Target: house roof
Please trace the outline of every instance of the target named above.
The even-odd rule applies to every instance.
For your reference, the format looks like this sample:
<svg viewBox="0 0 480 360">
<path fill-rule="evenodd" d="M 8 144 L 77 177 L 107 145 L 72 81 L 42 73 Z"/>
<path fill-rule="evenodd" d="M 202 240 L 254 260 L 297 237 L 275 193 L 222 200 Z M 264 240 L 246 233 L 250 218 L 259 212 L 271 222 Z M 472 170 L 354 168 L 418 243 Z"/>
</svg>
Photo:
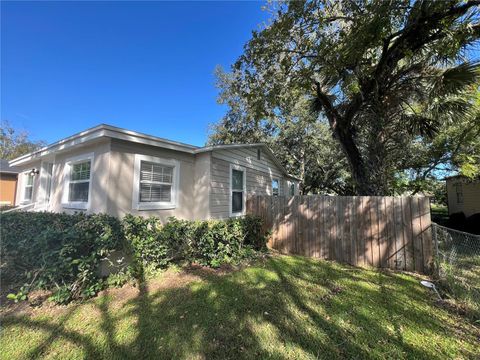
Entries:
<svg viewBox="0 0 480 360">
<path fill-rule="evenodd" d="M 0 173 L 11 174 L 17 174 L 21 171 L 16 167 L 14 167 L 9 165 L 9 161 L 4 159 L 0 159 Z"/>
<path fill-rule="evenodd" d="M 262 147 L 270 156 L 274 162 L 282 171 L 287 176 L 293 179 L 301 180 L 289 174 L 266 144 L 261 143 L 249 144 L 237 144 L 219 145 L 200 147 L 170 140 L 105 124 L 101 124 L 48 145 L 42 148 L 14 159 L 9 162 L 9 166 L 24 165 L 44 157 L 55 152 L 64 151 L 73 147 L 93 142 L 105 137 L 112 138 L 164 148 L 194 154 L 224 149 L 252 147 Z"/>
<path fill-rule="evenodd" d="M 443 180 L 447 181 L 451 180 L 460 179 L 467 182 L 480 182 L 480 176 L 478 176 L 474 178 L 473 179 L 463 175 L 459 174 L 457 175 L 449 176 L 444 178 Z"/>
</svg>

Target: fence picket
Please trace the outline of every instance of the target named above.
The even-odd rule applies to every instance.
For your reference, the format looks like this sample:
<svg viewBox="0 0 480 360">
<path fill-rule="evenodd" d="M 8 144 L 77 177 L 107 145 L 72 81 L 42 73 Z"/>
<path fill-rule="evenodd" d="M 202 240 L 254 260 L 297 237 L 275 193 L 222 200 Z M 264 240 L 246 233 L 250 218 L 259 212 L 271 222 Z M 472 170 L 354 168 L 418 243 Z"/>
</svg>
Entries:
<svg viewBox="0 0 480 360">
<path fill-rule="evenodd" d="M 263 232 L 271 231 L 271 236 L 268 243 L 270 247 L 287 254 L 297 254 L 319 258 L 326 258 L 360 266 L 367 265 L 397 269 L 414 270 L 418 272 L 429 272 L 432 259 L 432 242 L 429 203 L 428 198 L 404 197 L 365 197 L 295 196 L 286 198 L 281 196 L 260 196 L 254 195 L 247 200 L 246 208 L 247 212 L 261 216 L 264 220 Z"/>
</svg>

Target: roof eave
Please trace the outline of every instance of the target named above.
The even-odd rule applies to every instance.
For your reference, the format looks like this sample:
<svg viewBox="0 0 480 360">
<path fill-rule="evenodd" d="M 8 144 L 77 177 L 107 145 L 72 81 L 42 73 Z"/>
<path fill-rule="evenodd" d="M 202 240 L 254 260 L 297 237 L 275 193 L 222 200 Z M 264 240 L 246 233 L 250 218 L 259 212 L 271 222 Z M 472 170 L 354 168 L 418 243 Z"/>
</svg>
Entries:
<svg viewBox="0 0 480 360">
<path fill-rule="evenodd" d="M 54 152 L 61 151 L 105 137 L 150 145 L 189 153 L 193 153 L 198 147 L 148 135 L 104 124 L 102 124 L 95 127 L 91 128 L 58 141 L 40 149 L 9 161 L 10 166 L 24 165 L 43 157 Z"/>
</svg>

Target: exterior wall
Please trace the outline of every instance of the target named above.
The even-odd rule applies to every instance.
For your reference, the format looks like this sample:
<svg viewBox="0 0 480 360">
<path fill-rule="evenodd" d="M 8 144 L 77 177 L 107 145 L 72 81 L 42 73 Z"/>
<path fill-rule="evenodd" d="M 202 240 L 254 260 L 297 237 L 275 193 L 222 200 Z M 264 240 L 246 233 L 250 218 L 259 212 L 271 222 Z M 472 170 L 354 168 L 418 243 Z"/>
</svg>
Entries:
<svg viewBox="0 0 480 360">
<path fill-rule="evenodd" d="M 228 149 L 216 150 L 212 152 L 211 167 L 210 214 L 211 218 L 225 218 L 229 217 L 230 187 L 230 164 L 233 164 L 245 167 L 246 171 L 246 189 L 247 195 L 255 194 L 260 195 L 272 195 L 272 179 L 279 179 L 279 191 L 280 195 L 284 195 L 286 180 L 278 168 L 266 153 L 262 151 L 260 160 L 257 160 L 257 148 L 236 149 Z"/>
<path fill-rule="evenodd" d="M 480 181 L 468 181 L 459 177 L 460 178 L 455 178 L 447 179 L 446 184 L 447 188 L 448 206 L 449 214 L 460 212 L 463 212 L 467 217 L 471 215 L 476 213 L 480 213 Z M 463 203 L 457 203 L 456 184 L 462 184 L 463 199 Z"/>
<path fill-rule="evenodd" d="M 10 174 L 4 173 L 0 175 L 0 205 L 13 205 L 15 204 L 17 181 L 17 174 Z"/>
<path fill-rule="evenodd" d="M 46 210 L 56 212 L 61 212 L 72 213 L 78 211 L 86 211 L 90 213 L 106 212 L 106 200 L 107 200 L 105 188 L 108 183 L 108 176 L 110 143 L 110 139 L 103 139 L 102 141 L 93 143 L 87 146 L 79 147 L 71 151 L 59 153 L 42 161 L 39 160 L 26 166 L 19 167 L 22 172 L 18 175 L 17 196 L 16 205 L 25 205 L 24 199 L 25 173 L 31 172 L 31 168 L 40 169 L 40 174 L 34 176 L 34 181 L 32 203 L 35 203 L 35 210 Z M 64 172 L 65 164 L 73 157 L 93 152 L 94 156 L 91 171 L 91 192 L 89 196 L 91 200 L 89 209 L 84 210 L 69 208 L 63 205 L 62 201 L 64 190 Z M 45 203 L 45 191 L 44 170 L 42 166 L 43 162 L 50 162 L 54 164 L 53 168 L 50 200 L 48 204 Z"/>
<path fill-rule="evenodd" d="M 110 158 L 110 180 L 107 192 L 107 213 L 112 215 L 121 217 L 128 213 L 144 216 L 154 216 L 158 217 L 163 221 L 172 216 L 185 219 L 199 219 L 208 217 L 205 207 L 202 203 L 202 196 L 198 200 L 195 196 L 195 191 L 201 192 L 207 173 L 202 172 L 201 165 L 195 165 L 195 155 L 173 150 L 166 149 L 119 140 L 112 139 Z M 177 206 L 173 209 L 137 210 L 132 208 L 132 202 L 135 154 L 147 155 L 167 159 L 176 159 L 180 164 Z M 197 177 L 200 181 L 197 187 L 195 184 Z M 208 160 L 202 157 L 200 160 L 204 162 Z M 203 197 L 208 196 L 208 195 L 202 194 Z"/>
<path fill-rule="evenodd" d="M 16 196 L 15 205 L 24 205 L 34 203 L 38 194 L 40 182 L 39 181 L 39 176 L 34 176 L 33 182 L 33 186 L 32 201 L 25 201 L 24 198 L 26 179 L 27 175 L 33 168 L 40 169 L 41 161 L 39 160 L 26 166 L 19 166 L 18 168 L 20 171 L 18 175 Z"/>
<path fill-rule="evenodd" d="M 103 141 L 76 149 L 71 151 L 56 154 L 54 161 L 52 185 L 51 200 L 47 210 L 58 212 L 62 212 L 71 213 L 81 211 L 85 211 L 88 213 L 103 213 L 107 212 L 107 191 L 109 179 L 110 143 L 110 139 L 104 139 Z M 63 195 L 65 190 L 65 181 L 64 170 L 67 162 L 72 158 L 77 156 L 89 154 L 93 152 L 93 162 L 91 166 L 91 192 L 89 193 L 90 205 L 87 210 L 83 210 L 69 207 L 62 204 Z M 40 206 L 42 202 L 42 198 L 36 198 Z M 41 196 L 43 191 L 38 194 Z"/>
<path fill-rule="evenodd" d="M 193 205 L 194 209 L 194 216 L 198 219 L 206 219 L 210 218 L 210 195 L 211 187 L 210 189 L 211 167 L 211 152 L 203 153 L 195 155 L 195 161 L 194 194 L 194 201 Z"/>
<path fill-rule="evenodd" d="M 34 182 L 32 203 L 35 203 L 35 210 L 43 210 L 72 213 L 78 211 L 90 213 L 106 213 L 119 217 L 129 214 L 144 216 L 155 216 L 164 221 L 169 217 L 174 216 L 179 218 L 195 220 L 213 218 L 226 218 L 230 216 L 230 164 L 238 165 L 246 168 L 246 194 L 272 195 L 272 179 L 279 179 L 279 195 L 288 195 L 288 180 L 266 152 L 262 150 L 261 159 L 257 160 L 257 148 L 239 148 L 214 150 L 195 154 L 117 139 L 103 138 L 94 143 L 90 143 L 70 151 L 58 152 L 45 159 L 37 161 L 19 169 L 27 173 L 33 168 L 40 169 L 40 174 L 34 177 Z M 170 209 L 138 209 L 133 203 L 134 184 L 135 162 L 136 155 L 152 156 L 169 160 L 176 160 L 179 164 L 178 194 L 175 207 Z M 71 158 L 92 153 L 91 182 L 89 197 L 90 203 L 87 209 L 78 209 L 63 203 L 65 187 L 65 168 Z M 17 188 L 17 204 L 22 204 L 26 176 L 20 172 Z M 46 203 L 47 172 L 46 167 L 47 163 L 53 163 L 50 201 Z M 298 182 L 294 183 L 298 192 Z"/>
</svg>

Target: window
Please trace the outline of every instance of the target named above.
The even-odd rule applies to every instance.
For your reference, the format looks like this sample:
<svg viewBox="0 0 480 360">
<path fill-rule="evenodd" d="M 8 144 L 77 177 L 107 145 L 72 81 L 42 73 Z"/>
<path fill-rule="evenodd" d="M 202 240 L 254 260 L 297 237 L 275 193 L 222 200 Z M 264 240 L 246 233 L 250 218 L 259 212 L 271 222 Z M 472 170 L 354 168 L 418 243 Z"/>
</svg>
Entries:
<svg viewBox="0 0 480 360">
<path fill-rule="evenodd" d="M 140 202 L 171 202 L 172 195 L 173 173 L 173 166 L 166 166 L 154 163 L 143 161 L 141 161 L 140 180 Z"/>
<path fill-rule="evenodd" d="M 33 195 L 33 187 L 34 177 L 32 174 L 28 173 L 26 175 L 25 173 L 26 180 L 24 190 L 24 201 L 28 202 L 32 201 Z"/>
<path fill-rule="evenodd" d="M 456 185 L 455 183 L 456 193 L 457 203 L 463 203 L 463 190 L 462 185 L 461 183 L 457 183 Z"/>
<path fill-rule="evenodd" d="M 88 202 L 89 195 L 90 175 L 91 164 L 90 160 L 70 165 L 70 174 L 69 189 L 68 202 Z"/>
<path fill-rule="evenodd" d="M 65 181 L 62 205 L 67 208 L 84 209 L 88 209 L 90 203 L 91 175 L 91 170 L 93 159 L 93 153 L 67 159 L 64 170 L 64 175 Z"/>
<path fill-rule="evenodd" d="M 179 162 L 171 159 L 164 159 L 143 155 L 136 154 L 135 159 L 134 178 L 133 187 L 132 208 L 139 210 L 171 209 L 176 207 L 176 198 L 179 173 Z"/>
<path fill-rule="evenodd" d="M 230 188 L 231 192 L 230 193 L 230 215 L 232 216 L 243 215 L 245 212 L 245 198 L 246 192 L 245 169 L 238 166 L 231 165 Z"/>
<path fill-rule="evenodd" d="M 273 179 L 272 182 L 272 195 L 274 196 L 278 196 L 279 194 L 279 180 L 277 179 Z"/>
<path fill-rule="evenodd" d="M 291 182 L 289 188 L 289 194 L 290 196 L 294 196 L 295 194 L 295 183 Z"/>
<path fill-rule="evenodd" d="M 259 147 L 257 150 L 257 160 L 261 160 L 261 150 Z"/>
</svg>

